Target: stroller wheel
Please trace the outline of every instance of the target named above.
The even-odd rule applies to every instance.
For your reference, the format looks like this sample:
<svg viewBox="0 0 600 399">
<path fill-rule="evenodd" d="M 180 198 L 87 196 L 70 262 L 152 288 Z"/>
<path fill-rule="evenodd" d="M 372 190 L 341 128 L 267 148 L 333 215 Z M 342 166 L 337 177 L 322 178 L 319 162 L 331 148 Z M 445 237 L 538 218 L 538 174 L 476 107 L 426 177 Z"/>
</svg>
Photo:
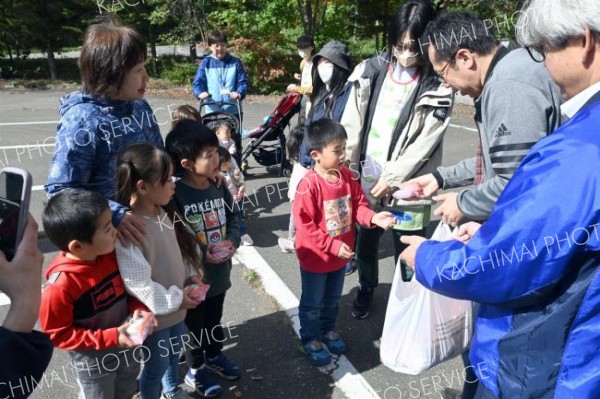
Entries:
<svg viewBox="0 0 600 399">
<path fill-rule="evenodd" d="M 292 173 L 292 170 L 288 168 L 285 168 L 283 171 L 284 178 L 285 177 L 290 177 Z"/>
</svg>

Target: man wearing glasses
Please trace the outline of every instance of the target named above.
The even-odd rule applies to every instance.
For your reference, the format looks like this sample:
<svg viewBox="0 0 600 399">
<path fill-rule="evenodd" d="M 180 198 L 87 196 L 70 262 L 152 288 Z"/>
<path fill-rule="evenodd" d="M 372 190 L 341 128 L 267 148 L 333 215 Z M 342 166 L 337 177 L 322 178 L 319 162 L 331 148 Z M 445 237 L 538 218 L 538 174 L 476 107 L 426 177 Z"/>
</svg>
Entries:
<svg viewBox="0 0 600 399">
<path fill-rule="evenodd" d="M 425 36 L 429 41 L 428 52 L 433 67 L 441 80 L 454 89 L 475 99 L 475 119 L 479 133 L 479 143 L 476 157 L 463 160 L 454 166 L 437 168 L 436 172 L 409 180 L 423 188 L 420 198 L 428 198 L 440 188 L 445 189 L 475 185 L 458 193 L 446 193 L 433 198 L 442 204 L 433 212 L 449 224 L 456 225 L 465 217 L 471 220 L 482 221 L 487 219 L 497 199 L 523 158 L 534 144 L 560 125 L 560 89 L 552 82 L 548 73 L 542 65 L 532 60 L 525 49 L 509 50 L 499 45 L 497 40 L 480 19 L 468 12 L 442 14 L 428 26 Z M 421 47 L 425 47 L 426 43 L 421 38 Z"/>
<path fill-rule="evenodd" d="M 420 237 L 403 237 L 404 242 L 411 245 L 400 255 L 416 272 L 416 279 L 427 287 L 447 296 L 475 301 L 481 304 L 470 354 L 472 364 L 485 364 L 485 375 L 478 375 L 480 380 L 476 398 L 537 398 L 599 398 L 600 386 L 600 234 L 600 80 L 600 2 L 596 0 L 531 0 L 526 5 L 517 25 L 518 41 L 528 49 L 533 59 L 546 67 L 565 99 L 562 110 L 569 119 L 551 135 L 537 143 L 523 160 L 499 198 L 487 221 L 478 229 L 472 225 L 464 231 L 463 241 L 426 242 Z M 443 265 L 461 265 L 459 270 Z M 506 255 L 514 249 L 510 263 Z"/>
</svg>

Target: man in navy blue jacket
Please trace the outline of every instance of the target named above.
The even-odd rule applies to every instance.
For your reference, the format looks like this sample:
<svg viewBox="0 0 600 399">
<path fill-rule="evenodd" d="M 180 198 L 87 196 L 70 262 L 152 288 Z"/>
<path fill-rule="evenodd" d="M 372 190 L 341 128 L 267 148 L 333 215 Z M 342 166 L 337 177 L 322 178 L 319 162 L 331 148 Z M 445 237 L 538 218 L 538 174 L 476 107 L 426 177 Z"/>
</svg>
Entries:
<svg viewBox="0 0 600 399">
<path fill-rule="evenodd" d="M 519 39 L 534 60 L 544 64 L 559 87 L 566 102 L 561 108 L 566 123 L 531 149 L 500 196 L 487 221 L 474 234 L 471 229 L 466 243 L 456 240 L 444 242 L 426 241 L 419 237 L 404 237 L 403 242 L 411 245 L 400 255 L 416 272 L 416 278 L 425 286 L 446 296 L 470 300 L 481 304 L 469 358 L 480 381 L 476 398 L 578 398 L 597 398 L 600 390 L 600 207 L 600 3 L 596 0 L 529 0 L 516 28 Z"/>
</svg>

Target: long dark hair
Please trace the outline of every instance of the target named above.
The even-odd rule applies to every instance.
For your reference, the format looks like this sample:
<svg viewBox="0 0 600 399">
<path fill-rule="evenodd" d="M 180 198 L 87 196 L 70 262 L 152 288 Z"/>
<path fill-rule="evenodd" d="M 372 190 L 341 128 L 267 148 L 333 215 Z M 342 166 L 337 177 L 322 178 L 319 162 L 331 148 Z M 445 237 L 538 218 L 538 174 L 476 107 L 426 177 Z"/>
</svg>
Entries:
<svg viewBox="0 0 600 399">
<path fill-rule="evenodd" d="M 313 84 L 313 89 L 310 98 L 312 104 L 311 109 L 307 117 L 308 120 L 311 120 L 317 107 L 316 105 L 325 100 L 325 117 L 331 117 L 331 113 L 335 102 L 344 88 L 350 75 L 350 71 L 333 64 L 333 72 L 329 91 L 317 72 L 317 63 L 313 62 L 312 70 Z M 325 57 L 320 57 L 319 59 L 324 59 L 329 60 Z"/>
<path fill-rule="evenodd" d="M 408 34 L 415 43 L 416 52 L 419 54 L 421 73 L 426 72 L 431 68 L 426 45 L 429 41 L 422 39 L 427 27 L 428 23 L 435 19 L 436 11 L 432 5 L 428 0 L 410 0 L 404 4 L 393 17 L 390 22 L 388 33 L 388 41 L 387 54 L 391 62 L 393 54 L 392 48 L 404 34 Z"/>
<path fill-rule="evenodd" d="M 118 190 L 116 196 L 117 201 L 123 205 L 129 207 L 133 196 L 137 191 L 137 183 L 141 180 L 151 184 L 164 184 L 172 178 L 173 164 L 172 160 L 167 152 L 149 144 L 137 143 L 127 147 L 118 157 L 116 174 Z M 172 222 L 183 259 L 194 267 L 199 276 L 204 276 L 202 261 L 197 251 L 198 243 L 194 234 L 184 223 L 184 219 L 179 213 L 173 200 L 163 208 Z"/>
</svg>

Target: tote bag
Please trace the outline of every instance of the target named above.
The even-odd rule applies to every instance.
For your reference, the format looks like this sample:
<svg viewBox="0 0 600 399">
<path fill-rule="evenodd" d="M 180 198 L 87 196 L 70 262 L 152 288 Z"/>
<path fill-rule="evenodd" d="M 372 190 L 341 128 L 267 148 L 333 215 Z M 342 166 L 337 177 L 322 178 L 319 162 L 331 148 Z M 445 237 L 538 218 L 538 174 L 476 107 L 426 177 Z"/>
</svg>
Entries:
<svg viewBox="0 0 600 399">
<path fill-rule="evenodd" d="M 472 302 L 445 297 L 430 290 L 419 283 L 414 276 L 410 281 L 403 281 L 400 259 L 396 268 L 387 308 L 380 348 L 380 358 L 383 364 L 394 371 L 412 375 L 415 375 L 439 363 L 464 352 L 469 346 L 472 335 L 473 321 Z M 442 241 L 451 239 L 452 233 L 448 225 L 440 223 L 432 236 L 431 240 Z M 435 267 L 435 265 L 419 265 L 419 267 Z"/>
</svg>

